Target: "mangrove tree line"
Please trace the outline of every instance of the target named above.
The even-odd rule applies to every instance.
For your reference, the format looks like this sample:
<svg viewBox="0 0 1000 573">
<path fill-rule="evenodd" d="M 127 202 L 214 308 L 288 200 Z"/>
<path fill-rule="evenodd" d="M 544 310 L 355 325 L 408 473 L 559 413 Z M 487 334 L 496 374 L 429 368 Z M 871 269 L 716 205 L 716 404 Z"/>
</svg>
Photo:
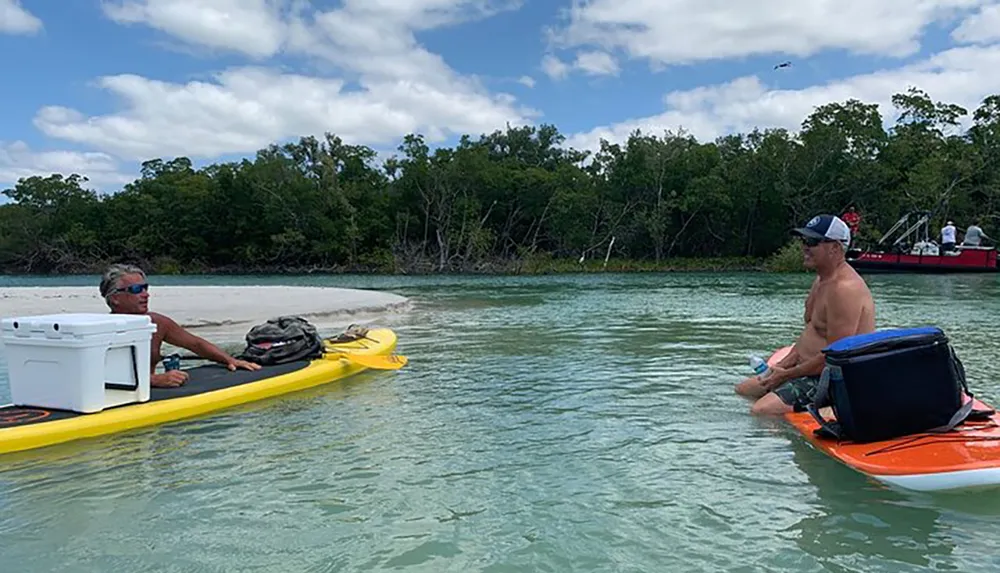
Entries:
<svg viewBox="0 0 1000 573">
<path fill-rule="evenodd" d="M 349 144 L 332 134 L 261 149 L 253 159 L 194 168 L 189 158 L 153 159 L 142 164 L 139 178 L 112 195 L 93 192 L 79 174 L 26 177 L 4 192 L 11 200 L 0 208 L 0 269 L 8 273 L 91 272 L 112 261 L 130 261 L 159 272 L 360 271 L 400 272 L 515 271 L 534 261 L 560 261 L 570 266 L 611 257 L 667 266 L 683 260 L 730 257 L 750 260 L 770 256 L 789 242 L 788 228 L 819 212 L 839 212 L 853 203 L 863 215 L 861 241 L 875 240 L 902 214 L 912 210 L 933 211 L 935 226 L 949 216 L 961 228 L 978 219 L 994 237 L 1000 204 L 1000 95 L 987 96 L 974 111 L 936 101 L 915 87 L 892 97 L 898 119 L 886 130 L 878 106 L 853 99 L 816 108 L 796 133 L 781 129 L 759 129 L 702 143 L 686 133 L 646 134 L 636 131 L 622 145 L 603 142 L 598 152 L 586 153 L 563 147 L 564 136 L 553 126 L 510 128 L 477 137 L 464 136 L 455 147 L 431 149 L 420 134 L 405 136 L 396 155 L 378 164 L 372 148 Z"/>
</svg>

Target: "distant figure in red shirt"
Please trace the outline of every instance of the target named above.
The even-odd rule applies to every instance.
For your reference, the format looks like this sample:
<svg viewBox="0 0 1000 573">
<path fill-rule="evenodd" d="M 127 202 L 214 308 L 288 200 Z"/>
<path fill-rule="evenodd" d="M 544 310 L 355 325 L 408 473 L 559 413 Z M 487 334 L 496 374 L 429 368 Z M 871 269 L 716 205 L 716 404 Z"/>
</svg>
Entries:
<svg viewBox="0 0 1000 573">
<path fill-rule="evenodd" d="M 851 204 L 841 218 L 849 227 L 852 237 L 857 237 L 861 216 Z"/>
</svg>

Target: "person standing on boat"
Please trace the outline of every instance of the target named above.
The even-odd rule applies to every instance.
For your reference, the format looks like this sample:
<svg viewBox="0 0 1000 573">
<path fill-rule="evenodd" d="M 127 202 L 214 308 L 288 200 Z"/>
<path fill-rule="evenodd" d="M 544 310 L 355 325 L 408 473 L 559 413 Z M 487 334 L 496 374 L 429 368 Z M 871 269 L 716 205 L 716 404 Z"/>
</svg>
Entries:
<svg viewBox="0 0 1000 573">
<path fill-rule="evenodd" d="M 852 203 L 847 209 L 845 213 L 843 213 L 842 218 L 843 222 L 846 223 L 850 231 L 852 237 L 857 237 L 858 235 L 861 216 L 856 210 L 855 206 Z"/>
<path fill-rule="evenodd" d="M 155 387 L 177 387 L 182 385 L 188 380 L 188 374 L 181 370 L 170 370 L 161 374 L 154 374 L 156 364 L 162 360 L 161 346 L 164 341 L 170 344 L 187 349 L 201 357 L 222 364 L 232 371 L 241 368 L 249 370 L 260 370 L 260 365 L 235 358 L 208 341 L 189 332 L 172 319 L 159 313 L 149 311 L 148 304 L 149 296 L 147 279 L 143 269 L 130 265 L 114 264 L 105 271 L 99 286 L 99 292 L 113 314 L 131 314 L 148 315 L 157 327 L 151 342 L 150 386 Z"/>
<path fill-rule="evenodd" d="M 948 220 L 945 225 L 941 230 L 941 252 L 950 252 L 955 250 L 957 231 L 956 227 L 954 225 L 953 221 Z"/>
<path fill-rule="evenodd" d="M 846 252 L 850 245 L 851 237 L 849 228 L 843 220 L 833 215 L 818 215 L 805 226 L 792 232 L 801 237 L 805 267 L 814 269 L 817 274 L 805 302 L 804 328 L 788 355 L 770 369 L 771 373 L 761 379 L 757 376 L 749 377 L 738 384 L 735 389 L 738 394 L 755 399 L 750 412 L 759 415 L 781 415 L 788 412 L 803 411 L 814 400 L 816 388 L 825 365 L 825 356 L 822 349 L 845 337 L 873 332 L 875 328 L 875 307 L 873 298 L 864 280 L 846 260 Z"/>
<path fill-rule="evenodd" d="M 989 236 L 985 234 L 979 224 L 979 220 L 967 228 L 963 242 L 963 245 L 974 246 L 979 247 L 984 239 L 993 241 Z"/>
</svg>

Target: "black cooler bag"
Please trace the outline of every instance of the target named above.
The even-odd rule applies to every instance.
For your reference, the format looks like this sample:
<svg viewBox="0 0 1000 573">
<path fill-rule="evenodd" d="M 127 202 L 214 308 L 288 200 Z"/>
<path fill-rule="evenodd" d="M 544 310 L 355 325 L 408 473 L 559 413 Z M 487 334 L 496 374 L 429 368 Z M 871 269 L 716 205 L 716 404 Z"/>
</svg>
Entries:
<svg viewBox="0 0 1000 573">
<path fill-rule="evenodd" d="M 938 432 L 952 429 L 969 415 L 972 407 L 971 399 L 963 405 L 963 397 L 968 393 L 964 369 L 941 329 L 934 327 L 892 329 L 844 338 L 824 349 L 826 365 L 813 403 L 807 409 L 820 424 L 819 435 L 858 442 L 871 442 L 924 432 Z M 835 424 L 821 418 L 817 409 L 823 405 L 831 405 L 836 418 Z"/>
</svg>

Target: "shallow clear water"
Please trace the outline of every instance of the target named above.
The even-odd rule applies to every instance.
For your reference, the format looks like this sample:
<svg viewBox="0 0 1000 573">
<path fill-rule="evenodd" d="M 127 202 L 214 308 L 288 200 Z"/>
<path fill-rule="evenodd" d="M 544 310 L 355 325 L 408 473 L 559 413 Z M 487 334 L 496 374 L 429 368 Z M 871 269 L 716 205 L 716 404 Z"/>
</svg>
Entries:
<svg viewBox="0 0 1000 573">
<path fill-rule="evenodd" d="M 480 277 L 368 277 L 169 280 L 173 284 L 282 282 L 385 289 L 414 298 L 413 311 L 384 321 L 400 333 L 399 351 L 411 359 L 403 371 L 367 373 L 329 386 L 204 417 L 0 458 L 0 557 L 5 571 L 668 571 L 849 571 L 996 570 L 1000 565 L 1000 493 L 925 495 L 889 491 L 814 451 L 781 422 L 753 418 L 731 387 L 746 371 L 746 355 L 787 344 L 798 332 L 809 275 L 648 274 L 494 278 Z M 880 327 L 935 324 L 946 328 L 969 373 L 973 391 L 988 402 L 1000 402 L 1000 340 L 994 331 L 1000 316 L 1000 278 L 991 276 L 911 277 L 869 277 L 878 306 Z M 6 284 L 94 284 L 89 278 L 6 280 Z"/>
</svg>

